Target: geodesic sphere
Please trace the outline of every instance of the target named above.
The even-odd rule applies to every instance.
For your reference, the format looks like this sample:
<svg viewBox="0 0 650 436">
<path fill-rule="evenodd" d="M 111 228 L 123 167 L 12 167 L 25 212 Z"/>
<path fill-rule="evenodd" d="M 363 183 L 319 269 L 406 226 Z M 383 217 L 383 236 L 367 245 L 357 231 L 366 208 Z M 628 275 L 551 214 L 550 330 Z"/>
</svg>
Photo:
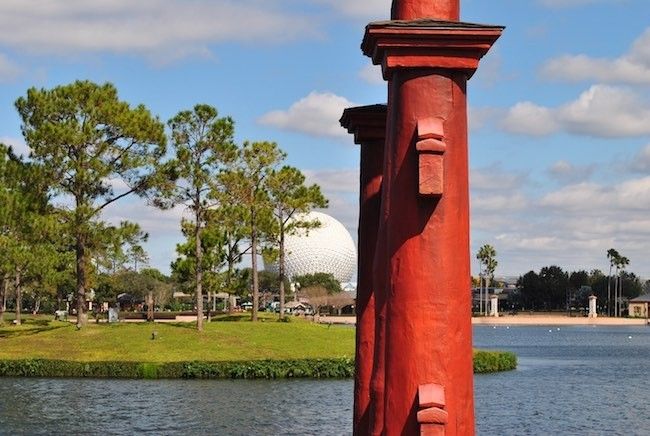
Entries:
<svg viewBox="0 0 650 436">
<path fill-rule="evenodd" d="M 321 223 L 319 227 L 311 229 L 307 232 L 300 230 L 295 234 L 286 236 L 285 240 L 286 254 L 285 264 L 287 277 L 291 280 L 295 277 L 307 274 L 322 273 L 331 273 L 340 283 L 352 281 L 356 267 L 357 257 L 355 244 L 350 234 L 344 226 L 334 218 L 326 214 L 313 211 L 305 217 L 301 216 L 301 220 L 317 220 Z M 270 265 L 265 265 L 267 270 L 278 272 L 277 262 Z"/>
</svg>

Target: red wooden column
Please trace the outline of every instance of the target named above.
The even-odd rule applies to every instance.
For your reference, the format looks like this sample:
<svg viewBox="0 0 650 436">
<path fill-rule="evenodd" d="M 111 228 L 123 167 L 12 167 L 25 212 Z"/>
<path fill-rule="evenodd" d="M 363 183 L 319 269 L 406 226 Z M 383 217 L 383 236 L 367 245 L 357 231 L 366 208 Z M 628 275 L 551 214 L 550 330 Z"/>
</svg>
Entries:
<svg viewBox="0 0 650 436">
<path fill-rule="evenodd" d="M 470 435 L 474 433 L 469 246 L 469 210 L 466 83 L 478 66 L 478 62 L 500 35 L 503 27 L 426 19 L 377 22 L 367 26 L 362 51 L 382 67 L 384 76 L 389 82 L 388 117 L 384 178 L 385 202 L 389 207 L 385 227 L 380 233 L 386 235 L 387 271 L 385 279 L 387 287 L 385 339 L 383 435 L 415 435 L 422 431 L 429 434 Z M 410 14 L 426 13 L 426 3 L 436 12 L 448 14 L 443 19 L 456 19 L 458 1 L 406 1 L 393 3 L 394 17 L 411 19 Z M 419 398 L 429 394 L 435 401 Z M 418 410 L 422 409 L 418 423 Z"/>
<path fill-rule="evenodd" d="M 379 226 L 383 161 L 386 130 L 386 105 L 373 105 L 345 109 L 340 122 L 354 137 L 355 143 L 360 144 L 360 205 L 358 239 L 358 272 L 356 310 L 357 315 L 356 332 L 355 388 L 354 393 L 354 435 L 369 435 L 370 421 L 370 406 L 371 398 L 370 387 L 375 349 L 375 291 L 373 285 L 373 263 Z"/>
<path fill-rule="evenodd" d="M 391 17 L 394 20 L 411 20 L 425 18 L 433 18 L 441 20 L 458 21 L 460 14 L 460 0 L 393 0 L 392 4 Z"/>
</svg>

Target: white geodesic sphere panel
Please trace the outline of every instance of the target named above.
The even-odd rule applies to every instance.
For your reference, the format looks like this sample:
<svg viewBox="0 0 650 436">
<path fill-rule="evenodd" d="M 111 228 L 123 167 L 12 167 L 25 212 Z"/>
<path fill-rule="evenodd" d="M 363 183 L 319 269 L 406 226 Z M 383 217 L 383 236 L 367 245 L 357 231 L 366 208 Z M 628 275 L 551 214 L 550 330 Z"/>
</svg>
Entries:
<svg viewBox="0 0 650 436">
<path fill-rule="evenodd" d="M 355 244 L 350 234 L 344 226 L 334 218 L 326 214 L 314 211 L 299 219 L 304 220 L 318 220 L 320 224 L 319 228 L 310 229 L 307 234 L 303 229 L 296 234 L 287 236 L 285 240 L 285 250 L 286 254 L 285 263 L 287 276 L 291 281 L 294 277 L 307 274 L 322 273 L 330 273 L 340 282 L 350 282 L 356 269 L 357 256 Z M 278 268 L 276 264 L 265 266 L 270 270 L 277 272 Z"/>
</svg>

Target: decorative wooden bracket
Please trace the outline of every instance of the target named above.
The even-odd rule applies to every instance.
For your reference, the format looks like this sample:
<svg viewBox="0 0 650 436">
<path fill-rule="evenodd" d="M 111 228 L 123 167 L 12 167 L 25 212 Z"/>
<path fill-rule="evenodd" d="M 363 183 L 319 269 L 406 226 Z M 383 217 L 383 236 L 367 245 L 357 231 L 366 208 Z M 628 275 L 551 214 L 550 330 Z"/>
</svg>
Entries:
<svg viewBox="0 0 650 436">
<path fill-rule="evenodd" d="M 443 174 L 444 164 L 443 157 L 446 147 L 444 140 L 444 123 L 442 119 L 433 117 L 418 120 L 417 125 L 417 133 L 418 139 L 416 143 L 416 149 L 418 153 L 419 183 L 419 194 L 426 197 L 442 195 L 444 178 Z"/>
<path fill-rule="evenodd" d="M 417 414 L 417 419 L 420 426 L 420 436 L 444 436 L 447 422 L 448 422 L 448 412 L 444 410 L 446 404 L 444 387 L 437 384 L 427 384 L 419 386 L 418 390 L 419 404 L 419 410 Z"/>
</svg>

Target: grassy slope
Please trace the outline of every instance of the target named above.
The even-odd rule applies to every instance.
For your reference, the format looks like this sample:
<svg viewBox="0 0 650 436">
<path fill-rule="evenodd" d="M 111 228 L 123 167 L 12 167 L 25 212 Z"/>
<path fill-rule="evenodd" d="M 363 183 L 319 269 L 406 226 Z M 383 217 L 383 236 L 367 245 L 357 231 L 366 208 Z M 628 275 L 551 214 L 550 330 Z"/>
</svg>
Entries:
<svg viewBox="0 0 650 436">
<path fill-rule="evenodd" d="M 83 361 L 131 361 L 150 362 L 255 360 L 262 359 L 293 359 L 339 357 L 354 357 L 354 329 L 347 327 L 327 326 L 296 320 L 290 323 L 281 323 L 271 319 L 258 323 L 245 322 L 246 316 L 241 316 L 241 322 L 220 322 L 206 323 L 206 330 L 200 334 L 193 328 L 193 324 L 174 324 L 122 323 L 117 325 L 91 324 L 79 331 L 71 323 L 50 321 L 44 319 L 28 320 L 24 326 L 0 326 L 0 359 L 21 359 L 38 358 Z M 151 340 L 152 331 L 157 331 L 157 339 Z"/>
<path fill-rule="evenodd" d="M 262 313 L 263 322 L 255 323 L 248 322 L 249 315 L 217 317 L 217 322 L 207 323 L 203 333 L 197 333 L 193 323 L 123 323 L 111 325 L 90 323 L 86 328 L 78 331 L 72 323 L 52 321 L 50 317 L 29 317 L 23 326 L 0 325 L 0 360 L 15 361 L 30 359 L 64 360 L 78 362 L 149 362 L 153 363 L 201 361 L 206 362 L 247 362 L 267 359 L 277 361 L 300 359 L 354 358 L 354 329 L 349 327 L 320 325 L 297 319 L 289 323 L 276 322 L 276 317 Z M 515 369 L 518 362 L 513 353 L 474 351 L 474 369 L 478 374 Z M 158 337 L 154 340 L 150 339 L 154 330 Z"/>
</svg>

